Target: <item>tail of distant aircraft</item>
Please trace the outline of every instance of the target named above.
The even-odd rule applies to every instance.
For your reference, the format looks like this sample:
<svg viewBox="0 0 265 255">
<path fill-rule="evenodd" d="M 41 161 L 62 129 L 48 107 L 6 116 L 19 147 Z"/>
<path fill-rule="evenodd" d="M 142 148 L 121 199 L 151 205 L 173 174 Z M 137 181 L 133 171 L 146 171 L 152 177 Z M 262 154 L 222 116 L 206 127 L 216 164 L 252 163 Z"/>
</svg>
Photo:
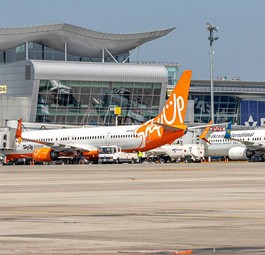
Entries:
<svg viewBox="0 0 265 255">
<path fill-rule="evenodd" d="M 211 125 L 213 121 L 214 120 L 211 120 L 206 127 L 202 133 L 198 138 L 199 138 L 210 144 L 210 143 L 207 138 L 208 133 L 211 127 Z"/>
<path fill-rule="evenodd" d="M 230 121 L 227 126 L 226 131 L 224 137 L 226 139 L 230 139 L 231 137 L 231 132 L 232 124 Z"/>
<path fill-rule="evenodd" d="M 18 121 L 18 124 L 16 132 L 16 139 L 17 137 L 19 144 L 22 140 L 22 136 L 21 138 L 22 130 L 22 119 L 21 117 Z"/>
<path fill-rule="evenodd" d="M 192 74 L 192 70 L 187 70 L 183 72 L 183 73 L 178 82 L 167 101 L 161 112 L 153 119 L 143 124 L 138 128 L 136 133 L 140 136 L 142 136 L 142 143 L 140 147 L 146 150 L 157 147 L 161 145 L 161 139 L 168 141 L 163 143 L 171 143 L 177 139 L 185 134 L 187 130 L 187 125 L 184 124 L 184 121 L 186 113 L 190 83 Z"/>
</svg>

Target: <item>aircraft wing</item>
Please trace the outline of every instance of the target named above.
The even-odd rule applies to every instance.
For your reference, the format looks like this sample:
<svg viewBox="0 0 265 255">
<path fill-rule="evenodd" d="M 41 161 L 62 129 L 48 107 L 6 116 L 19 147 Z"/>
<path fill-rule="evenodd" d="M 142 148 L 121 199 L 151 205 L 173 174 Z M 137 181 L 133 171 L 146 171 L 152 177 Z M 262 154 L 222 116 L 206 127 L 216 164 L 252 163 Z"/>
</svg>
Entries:
<svg viewBox="0 0 265 255">
<path fill-rule="evenodd" d="M 52 142 L 44 141 L 39 141 L 39 140 L 23 138 L 25 140 L 36 143 L 44 145 L 52 148 L 56 151 L 75 151 L 79 150 L 82 151 L 86 151 L 97 150 L 97 148 L 88 144 L 81 144 L 83 143 L 77 144 L 70 144 L 70 143 L 65 145 L 65 144 L 56 143 Z"/>
<path fill-rule="evenodd" d="M 214 121 L 210 120 L 210 122 L 208 124 L 197 126 L 188 127 L 188 130 L 191 130 L 204 128 L 204 129 L 200 136 L 197 137 L 199 138 L 206 142 L 210 144 L 209 140 L 207 138 L 209 135 L 209 131 L 211 127 L 216 126 L 222 126 L 227 124 L 225 123 L 221 123 L 215 124 L 211 123 Z"/>
<path fill-rule="evenodd" d="M 248 141 L 245 141 L 233 138 L 229 138 L 229 139 L 240 143 L 246 146 L 248 149 L 256 151 L 254 150 L 265 150 L 265 144 L 252 142 Z"/>
<path fill-rule="evenodd" d="M 226 123 L 224 123 L 212 124 L 212 121 L 211 121 L 207 124 L 201 125 L 188 127 L 188 130 L 190 130 L 204 128 L 218 126 L 224 126 L 228 124 Z"/>
<path fill-rule="evenodd" d="M 73 145 L 67 145 L 71 148 L 75 150 L 88 151 L 93 151 L 97 150 L 97 147 L 87 144 L 75 144 Z"/>
</svg>

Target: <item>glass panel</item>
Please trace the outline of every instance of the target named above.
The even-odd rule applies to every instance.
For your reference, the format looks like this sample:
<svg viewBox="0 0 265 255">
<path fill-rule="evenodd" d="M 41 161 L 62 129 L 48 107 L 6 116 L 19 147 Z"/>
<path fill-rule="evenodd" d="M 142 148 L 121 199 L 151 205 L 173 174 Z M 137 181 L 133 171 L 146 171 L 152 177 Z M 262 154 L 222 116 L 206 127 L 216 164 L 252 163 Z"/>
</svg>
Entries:
<svg viewBox="0 0 265 255">
<path fill-rule="evenodd" d="M 135 84 L 131 83 L 94 82 L 80 81 L 46 80 L 40 80 L 36 122 L 52 122 L 66 124 L 80 124 L 115 125 L 114 106 L 120 106 L 124 124 L 140 123 L 154 117 L 157 113 L 159 107 L 161 84 L 141 83 L 137 84 L 137 91 L 141 91 L 145 94 L 132 95 L 131 91 Z M 157 87 L 158 96 L 152 96 L 153 87 Z"/>
<path fill-rule="evenodd" d="M 143 83 L 135 83 L 134 86 L 133 94 L 136 95 L 142 95 L 143 89 Z"/>
<path fill-rule="evenodd" d="M 96 94 L 97 94 L 101 95 L 102 87 L 102 83 L 100 82 L 93 82 L 92 85 L 92 89 L 91 93 Z"/>
<path fill-rule="evenodd" d="M 81 82 L 79 81 L 72 81 L 68 84 L 72 87 L 70 88 L 78 88 L 79 89 L 81 85 Z M 65 83 L 67 83 L 66 80 Z"/>
<path fill-rule="evenodd" d="M 4 57 L 5 52 L 4 54 L 4 52 L 0 52 L 0 63 L 2 63 L 3 64 L 5 60 Z"/>
<path fill-rule="evenodd" d="M 161 94 L 162 85 L 160 84 L 155 83 L 154 86 L 153 95 L 156 96 L 160 96 Z"/>
</svg>

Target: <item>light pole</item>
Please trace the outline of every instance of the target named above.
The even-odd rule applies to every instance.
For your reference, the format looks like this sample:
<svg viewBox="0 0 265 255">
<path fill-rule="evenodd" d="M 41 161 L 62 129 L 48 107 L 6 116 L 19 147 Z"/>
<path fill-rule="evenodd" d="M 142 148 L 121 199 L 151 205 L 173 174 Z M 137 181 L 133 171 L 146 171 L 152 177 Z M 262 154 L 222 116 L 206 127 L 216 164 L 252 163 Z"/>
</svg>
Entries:
<svg viewBox="0 0 265 255">
<path fill-rule="evenodd" d="M 213 89 L 214 91 L 213 84 L 213 46 L 212 48 L 213 41 L 218 40 L 219 37 L 217 36 L 214 36 L 214 31 L 215 33 L 216 31 L 218 36 L 218 27 L 216 27 L 210 23 L 207 23 L 207 29 L 209 30 L 210 36 L 209 35 L 208 39 L 210 42 L 210 72 L 211 90 L 211 119 L 213 122 L 214 124 L 214 94 Z"/>
</svg>

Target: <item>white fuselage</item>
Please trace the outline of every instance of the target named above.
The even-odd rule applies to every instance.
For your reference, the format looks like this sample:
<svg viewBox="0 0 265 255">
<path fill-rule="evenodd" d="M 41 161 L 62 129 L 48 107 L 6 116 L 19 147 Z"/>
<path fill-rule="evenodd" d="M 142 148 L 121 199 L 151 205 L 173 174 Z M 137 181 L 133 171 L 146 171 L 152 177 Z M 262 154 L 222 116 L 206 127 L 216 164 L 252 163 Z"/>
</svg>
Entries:
<svg viewBox="0 0 265 255">
<path fill-rule="evenodd" d="M 22 132 L 22 139 L 35 140 L 56 144 L 57 142 L 61 145 L 85 149 L 89 150 L 96 149 L 103 145 L 114 144 L 121 147 L 124 150 L 129 150 L 140 147 L 142 144 L 144 139 L 140 136 L 135 133 L 138 126 L 137 125 L 133 126 L 105 127 L 88 128 L 84 127 L 85 128 L 62 129 L 58 130 L 42 130 L 26 132 Z"/>
</svg>

